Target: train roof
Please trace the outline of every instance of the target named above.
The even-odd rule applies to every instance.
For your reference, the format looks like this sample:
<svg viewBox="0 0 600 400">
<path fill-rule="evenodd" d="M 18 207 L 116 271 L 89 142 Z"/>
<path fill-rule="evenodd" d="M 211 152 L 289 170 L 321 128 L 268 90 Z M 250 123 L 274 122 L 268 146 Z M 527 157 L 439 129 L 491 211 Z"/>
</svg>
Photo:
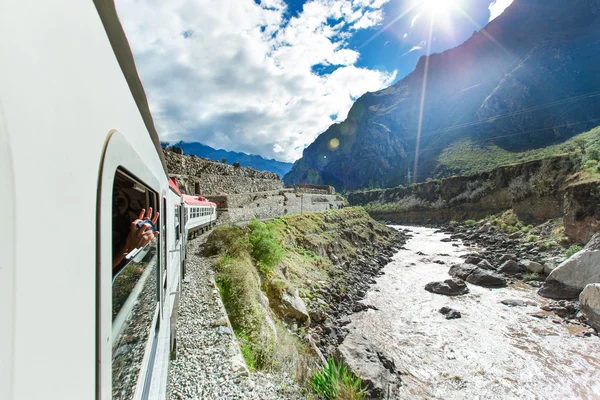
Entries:
<svg viewBox="0 0 600 400">
<path fill-rule="evenodd" d="M 184 202 L 185 204 L 190 205 L 205 206 L 209 206 L 216 207 L 216 204 L 207 200 L 207 199 L 201 196 L 197 196 L 187 195 L 183 195 Z"/>
<path fill-rule="evenodd" d="M 147 129 L 161 161 L 165 174 L 168 171 L 158 135 L 148 103 L 145 91 L 137 71 L 134 58 L 126 36 L 118 16 L 114 2 L 114 0 L 93 0 L 116 58 Z"/>
</svg>

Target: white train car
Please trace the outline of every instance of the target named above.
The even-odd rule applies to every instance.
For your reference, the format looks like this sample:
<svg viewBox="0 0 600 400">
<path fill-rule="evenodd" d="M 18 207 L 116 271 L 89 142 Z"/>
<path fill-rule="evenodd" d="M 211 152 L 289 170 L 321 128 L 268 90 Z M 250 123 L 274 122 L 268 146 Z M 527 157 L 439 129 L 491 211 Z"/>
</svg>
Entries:
<svg viewBox="0 0 600 400">
<path fill-rule="evenodd" d="M 188 237 L 191 238 L 195 237 L 209 230 L 215 225 L 217 216 L 216 208 L 216 204 L 207 200 L 205 197 L 197 196 L 183 195 L 185 206 L 185 227 L 188 233 Z"/>
<path fill-rule="evenodd" d="M 186 238 L 182 194 L 170 187 L 158 137 L 128 43 L 111 0 L 83 1 L 79 0 L 41 1 L 4 0 L 0 2 L 0 188 L 0 247 L 0 386 L 0 400 L 51 399 L 165 399 L 169 357 L 176 338 L 174 331 Z M 157 238 L 139 249 L 128 245 L 140 210 L 160 211 Z"/>
</svg>

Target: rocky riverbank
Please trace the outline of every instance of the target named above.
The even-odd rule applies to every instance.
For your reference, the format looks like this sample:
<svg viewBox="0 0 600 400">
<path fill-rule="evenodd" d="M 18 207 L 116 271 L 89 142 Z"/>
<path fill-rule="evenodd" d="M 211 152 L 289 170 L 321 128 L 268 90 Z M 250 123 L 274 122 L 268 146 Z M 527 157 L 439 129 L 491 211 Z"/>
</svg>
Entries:
<svg viewBox="0 0 600 400">
<path fill-rule="evenodd" d="M 383 267 L 390 262 L 393 255 L 403 244 L 405 239 L 403 234 L 371 219 L 361 207 L 283 217 L 265 223 L 253 222 L 245 230 L 234 226 L 216 228 L 208 239 L 203 251 L 210 259 L 216 273 L 215 277 L 235 333 L 239 340 L 246 362 L 251 370 L 264 370 L 294 374 L 299 383 L 309 385 L 312 372 L 323 363 L 325 357 L 333 354 L 347 332 L 344 327 L 350 314 L 369 309 L 359 301 L 364 297 Z"/>
<path fill-rule="evenodd" d="M 596 355 L 600 349 L 600 340 L 575 317 L 561 318 L 558 306 L 571 312 L 569 303 L 555 303 L 538 295 L 536 284 L 530 285 L 524 281 L 526 272 L 519 272 L 523 278 L 495 270 L 502 257 L 494 253 L 495 234 L 476 232 L 485 222 L 469 227 L 454 225 L 452 234 L 436 228 L 402 227 L 403 232 L 409 235 L 408 242 L 385 267 L 363 301 L 368 311 L 352 314 L 346 327 L 349 332 L 338 349 L 343 359 L 363 380 L 371 383 L 375 393 L 386 398 L 404 399 L 525 398 L 595 398 L 600 395 L 600 386 L 596 379 L 600 366 L 600 360 Z M 448 283 L 441 294 L 432 289 L 431 282 Z M 517 254 L 514 262 L 520 269 L 526 267 Z M 498 243 L 497 252 L 509 252 Z M 484 237 L 468 239 L 473 233 Z M 494 278 L 489 280 L 478 280 L 482 276 Z M 485 241 L 490 251 L 480 245 Z M 466 235 L 463 239 L 452 235 Z M 469 279 L 474 271 L 480 272 Z"/>
<path fill-rule="evenodd" d="M 570 291 L 563 296 L 547 288 L 555 282 L 547 277 L 558 267 L 565 264 L 571 253 L 581 249 L 577 246 L 569 247 L 567 238 L 562 235 L 562 222 L 559 218 L 537 226 L 523 226 L 514 215 L 509 212 L 496 217 L 487 218 L 478 222 L 472 221 L 468 223 L 455 223 L 442 226 L 440 231 L 450 234 L 450 241 L 460 241 L 468 246 L 477 246 L 480 251 L 464 255 L 464 263 L 453 266 L 449 271 L 450 275 L 478 285 L 490 287 L 501 287 L 521 281 L 531 287 L 538 288 L 541 295 L 555 299 L 544 306 L 543 310 L 552 312 L 568 324 L 583 326 L 589 326 L 587 318 L 580 310 L 578 296 L 584 287 L 581 287 L 574 296 Z M 581 333 L 585 335 L 598 334 L 596 330 L 590 329 Z M 512 225 L 505 223 L 512 220 Z M 521 225 L 518 229 L 517 224 Z"/>
</svg>

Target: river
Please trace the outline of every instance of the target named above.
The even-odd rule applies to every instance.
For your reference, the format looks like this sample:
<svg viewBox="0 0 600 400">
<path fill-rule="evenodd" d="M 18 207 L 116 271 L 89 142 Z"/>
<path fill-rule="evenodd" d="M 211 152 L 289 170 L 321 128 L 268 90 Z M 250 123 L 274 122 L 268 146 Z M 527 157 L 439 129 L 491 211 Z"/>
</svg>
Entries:
<svg viewBox="0 0 600 400">
<path fill-rule="evenodd" d="M 488 289 L 469 284 L 470 294 L 451 297 L 426 292 L 423 287 L 429 282 L 449 279 L 447 272 L 451 264 L 461 262 L 460 255 L 475 250 L 464 247 L 460 242 L 442 242 L 448 235 L 429 228 L 396 226 L 397 229 L 409 229 L 413 236 L 384 269 L 384 275 L 380 276 L 367 294 L 363 302 L 378 309 L 352 314 L 347 341 L 357 334 L 395 361 L 396 370 L 401 371 L 402 385 L 391 398 L 411 399 L 600 399 L 600 338 L 593 336 L 585 338 L 575 335 L 586 329 L 578 325 L 566 324 L 562 319 L 540 309 L 548 301 L 536 295 L 536 289 L 520 282 L 503 289 Z M 448 306 L 462 312 L 462 319 L 447 320 L 438 311 L 442 306 Z M 522 307 L 508 307 L 500 302 L 506 299 L 519 299 L 535 304 Z"/>
</svg>

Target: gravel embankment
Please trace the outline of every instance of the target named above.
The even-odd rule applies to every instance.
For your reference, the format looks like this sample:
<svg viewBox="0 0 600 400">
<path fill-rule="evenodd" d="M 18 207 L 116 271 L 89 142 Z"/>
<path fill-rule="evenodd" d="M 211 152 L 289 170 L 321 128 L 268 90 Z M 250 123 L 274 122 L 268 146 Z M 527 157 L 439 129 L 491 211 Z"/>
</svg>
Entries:
<svg viewBox="0 0 600 400">
<path fill-rule="evenodd" d="M 227 323 L 226 314 L 219 297 L 218 291 L 213 286 L 213 273 L 210 261 L 199 255 L 200 248 L 206 239 L 206 235 L 189 242 L 188 251 L 187 272 L 183 283 L 177 327 L 178 352 L 177 359 L 171 362 L 169 376 L 169 399 L 303 399 L 299 386 L 288 376 L 259 373 L 248 373 L 238 347 Z"/>
</svg>

